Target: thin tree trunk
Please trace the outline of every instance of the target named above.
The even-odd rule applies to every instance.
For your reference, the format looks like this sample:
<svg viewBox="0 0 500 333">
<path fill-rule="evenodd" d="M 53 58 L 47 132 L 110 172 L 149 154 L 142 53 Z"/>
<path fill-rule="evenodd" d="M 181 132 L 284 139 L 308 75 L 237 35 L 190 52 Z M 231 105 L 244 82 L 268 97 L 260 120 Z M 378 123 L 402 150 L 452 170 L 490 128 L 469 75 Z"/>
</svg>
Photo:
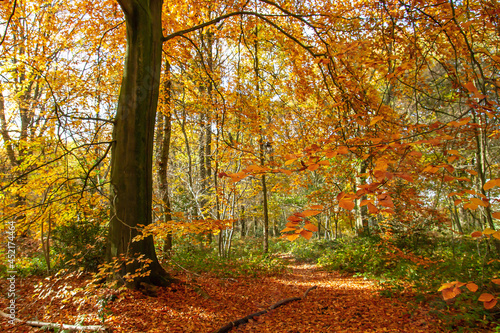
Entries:
<svg viewBox="0 0 500 333">
<path fill-rule="evenodd" d="M 161 206 L 163 221 L 166 225 L 172 221 L 170 196 L 169 193 L 168 171 L 171 135 L 172 128 L 171 123 L 171 112 L 170 108 L 171 104 L 171 93 L 170 64 L 166 61 L 165 73 L 166 75 L 164 87 L 165 110 L 160 115 L 161 120 L 159 128 L 161 135 L 158 136 L 161 141 L 161 148 L 159 165 L 159 169 L 158 171 L 160 183 L 159 185 L 161 193 L 162 202 Z M 168 230 L 163 245 L 163 251 L 168 258 L 171 254 L 173 238 L 171 230 Z"/>
</svg>

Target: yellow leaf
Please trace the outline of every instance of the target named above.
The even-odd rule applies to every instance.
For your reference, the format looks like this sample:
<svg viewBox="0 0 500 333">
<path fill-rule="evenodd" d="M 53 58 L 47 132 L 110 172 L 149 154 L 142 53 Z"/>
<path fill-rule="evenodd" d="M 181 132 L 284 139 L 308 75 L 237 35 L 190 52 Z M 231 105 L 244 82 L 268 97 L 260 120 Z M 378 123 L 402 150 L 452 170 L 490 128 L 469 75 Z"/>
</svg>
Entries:
<svg viewBox="0 0 500 333">
<path fill-rule="evenodd" d="M 495 230 L 489 229 L 491 228 L 487 228 L 483 230 L 483 234 L 489 235 L 495 233 Z"/>
<path fill-rule="evenodd" d="M 494 296 L 488 293 L 484 293 L 482 294 L 481 294 L 478 300 L 482 302 L 489 302 L 493 300 L 494 298 Z"/>
<path fill-rule="evenodd" d="M 451 282 L 442 284 L 442 285 L 438 290 L 438 291 L 442 291 L 442 290 L 451 288 L 452 287 L 456 284 L 456 280 L 455 282 Z"/>
<path fill-rule="evenodd" d="M 296 159 L 287 160 L 284 165 L 287 166 L 294 163 L 297 159 L 295 158 Z"/>
<path fill-rule="evenodd" d="M 470 282 L 472 283 L 468 283 L 466 286 L 466 288 L 472 292 L 476 292 L 478 290 L 478 286 L 474 283 Z"/>
<path fill-rule="evenodd" d="M 286 236 L 289 241 L 293 241 L 297 239 L 300 235 L 298 234 L 293 234 L 289 235 L 286 235 Z"/>
<path fill-rule="evenodd" d="M 497 231 L 491 235 L 493 236 L 493 237 L 500 240 L 500 230 L 498 231 Z"/>
</svg>

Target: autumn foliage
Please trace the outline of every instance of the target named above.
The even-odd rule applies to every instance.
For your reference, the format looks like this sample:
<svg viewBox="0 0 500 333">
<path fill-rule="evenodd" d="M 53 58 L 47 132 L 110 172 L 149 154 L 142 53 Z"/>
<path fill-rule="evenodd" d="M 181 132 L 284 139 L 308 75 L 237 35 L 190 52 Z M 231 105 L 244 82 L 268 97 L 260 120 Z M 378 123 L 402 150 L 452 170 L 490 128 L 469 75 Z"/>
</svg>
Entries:
<svg viewBox="0 0 500 333">
<path fill-rule="evenodd" d="M 375 277 L 390 273 L 439 267 L 446 271 L 431 276 L 433 293 L 442 297 L 443 304 L 479 311 L 487 321 L 498 319 L 500 235 L 499 108 L 500 70 L 500 6 L 495 0 L 449 1 L 420 0 L 342 1 L 183 1 L 140 0 L 24 1 L 0 1 L 0 220 L 6 231 L 13 225 L 12 237 L 1 232 L 0 273 L 6 276 L 12 266 L 25 275 L 53 275 L 62 268 L 92 272 L 103 286 L 107 281 L 144 291 L 146 285 L 176 283 L 166 271 L 190 263 L 220 259 L 226 262 L 255 256 L 236 247 L 257 246 L 264 256 L 258 265 L 266 265 L 275 252 L 306 251 L 319 239 L 334 242 L 313 260 L 339 268 L 334 251 L 358 272 Z M 397 285 L 401 292 L 431 293 L 415 279 Z M 375 254 L 357 251 L 366 241 L 381 251 Z M 332 309 L 317 299 L 317 317 Z M 207 305 L 213 320 L 203 329 L 215 329 L 214 304 Z M 273 239 L 288 243 L 278 251 Z M 311 271 L 312 278 L 321 281 L 320 272 Z M 183 312 L 164 305 L 167 313 Z M 10 243 L 16 244 L 15 257 L 9 250 Z M 455 263 L 460 270 L 444 269 Z M 143 37 L 144 26 L 153 32 Z M 414 319 L 400 318 L 407 325 Z"/>
</svg>

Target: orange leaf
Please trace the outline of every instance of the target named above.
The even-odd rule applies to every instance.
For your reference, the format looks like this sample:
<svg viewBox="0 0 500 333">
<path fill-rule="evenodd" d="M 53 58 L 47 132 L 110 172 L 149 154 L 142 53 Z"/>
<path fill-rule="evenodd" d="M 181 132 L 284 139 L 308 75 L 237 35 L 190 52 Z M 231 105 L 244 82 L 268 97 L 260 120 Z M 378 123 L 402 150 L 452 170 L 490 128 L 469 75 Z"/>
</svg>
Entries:
<svg viewBox="0 0 500 333">
<path fill-rule="evenodd" d="M 354 209 L 355 205 L 354 201 L 350 200 L 341 200 L 339 203 L 339 207 L 343 208 L 349 211 L 352 211 Z"/>
<path fill-rule="evenodd" d="M 306 210 L 302 212 L 301 211 L 300 216 L 304 217 L 308 217 L 317 215 L 321 213 L 321 211 L 315 210 Z"/>
<path fill-rule="evenodd" d="M 483 189 L 485 190 L 489 190 L 496 186 L 500 186 L 500 179 L 491 179 L 484 184 Z"/>
<path fill-rule="evenodd" d="M 308 230 L 303 230 L 300 232 L 300 236 L 301 235 L 305 238 L 309 240 L 312 236 L 314 234 L 310 231 Z"/>
<path fill-rule="evenodd" d="M 314 171 L 318 169 L 319 168 L 319 164 L 315 164 L 317 163 L 313 164 L 312 164 L 308 166 L 307 170 Z"/>
<path fill-rule="evenodd" d="M 370 214 L 377 214 L 379 211 L 377 207 L 371 203 L 368 203 L 368 209 Z"/>
<path fill-rule="evenodd" d="M 318 231 L 318 227 L 315 225 L 311 223 L 309 223 L 304 225 L 304 229 L 306 229 L 313 232 L 317 232 Z"/>
<path fill-rule="evenodd" d="M 471 235 L 471 237 L 476 238 L 476 237 L 480 237 L 482 236 L 482 232 L 480 231 L 474 231 Z"/>
<path fill-rule="evenodd" d="M 289 221 L 294 222 L 298 222 L 302 220 L 300 217 L 293 215 L 291 216 L 290 216 L 286 219 Z"/>
<path fill-rule="evenodd" d="M 458 199 L 454 201 L 454 205 L 457 206 L 461 203 L 462 203 L 462 200 L 460 199 Z"/>
<path fill-rule="evenodd" d="M 292 173 L 292 171 L 291 170 L 283 169 L 278 169 L 278 171 L 287 175 L 291 175 Z"/>
<path fill-rule="evenodd" d="M 489 302 L 493 300 L 494 298 L 494 296 L 488 293 L 484 293 L 482 294 L 481 294 L 478 300 L 482 302 Z"/>
<path fill-rule="evenodd" d="M 287 160 L 284 165 L 287 166 L 294 163 L 297 159 L 296 157 L 295 159 Z"/>
<path fill-rule="evenodd" d="M 500 285 L 500 279 L 492 279 L 491 281 L 496 284 Z"/>
<path fill-rule="evenodd" d="M 379 196 L 379 204 L 382 206 L 389 208 L 394 208 L 394 203 L 393 205 L 392 198 L 387 194 L 383 194 Z"/>
<path fill-rule="evenodd" d="M 452 288 L 448 288 L 443 290 L 442 291 L 443 298 L 446 302 L 446 300 L 453 299 L 456 295 L 453 290 Z"/>
<path fill-rule="evenodd" d="M 488 207 L 489 205 L 489 203 L 482 200 L 478 198 L 471 198 L 471 202 L 478 205 L 479 206 Z"/>
<path fill-rule="evenodd" d="M 496 213 L 492 213 L 492 217 L 496 219 L 500 219 L 500 212 L 494 212 Z"/>
<path fill-rule="evenodd" d="M 484 305 L 485 309 L 491 309 L 497 304 L 497 300 L 496 298 L 492 300 L 487 302 L 484 302 Z"/>
<path fill-rule="evenodd" d="M 493 237 L 500 240 L 500 230 L 496 231 L 496 232 L 492 234 Z"/>
<path fill-rule="evenodd" d="M 409 182 L 413 182 L 414 181 L 412 177 L 409 175 L 405 173 L 401 173 L 403 174 L 397 174 L 398 177 L 406 180 Z"/>
<path fill-rule="evenodd" d="M 478 207 L 478 205 L 473 203 L 468 203 L 463 206 L 466 209 L 476 210 Z"/>
<path fill-rule="evenodd" d="M 476 292 L 478 290 L 478 286 L 474 283 L 470 282 L 472 283 L 469 283 L 466 285 L 467 289 L 471 291 L 472 292 Z"/>
<path fill-rule="evenodd" d="M 463 85 L 463 87 L 465 87 L 469 92 L 473 92 L 477 91 L 477 89 L 474 84 L 473 82 L 469 82 Z"/>
<path fill-rule="evenodd" d="M 449 289 L 455 285 L 457 281 L 453 282 L 450 282 L 442 284 L 442 286 L 437 290 L 440 291 L 441 291 L 445 289 Z"/>
<path fill-rule="evenodd" d="M 289 241 L 293 241 L 297 239 L 300 235 L 298 234 L 289 234 L 291 235 L 286 235 L 286 236 Z"/>
<path fill-rule="evenodd" d="M 280 231 L 282 232 L 282 233 L 290 231 L 294 231 L 297 229 L 294 228 L 288 227 Z"/>
<path fill-rule="evenodd" d="M 342 146 L 340 147 L 336 150 L 338 154 L 344 155 L 348 153 L 349 151 L 347 147 L 346 146 Z"/>
<path fill-rule="evenodd" d="M 495 230 L 489 229 L 491 228 L 487 228 L 483 230 L 483 234 L 490 235 L 495 233 Z"/>
<path fill-rule="evenodd" d="M 324 206 L 322 205 L 314 205 L 310 206 L 310 208 L 316 210 L 320 210 L 324 209 Z"/>
<path fill-rule="evenodd" d="M 369 126 L 372 126 L 381 120 L 385 118 L 382 116 L 377 116 L 373 118 L 370 123 Z"/>
</svg>

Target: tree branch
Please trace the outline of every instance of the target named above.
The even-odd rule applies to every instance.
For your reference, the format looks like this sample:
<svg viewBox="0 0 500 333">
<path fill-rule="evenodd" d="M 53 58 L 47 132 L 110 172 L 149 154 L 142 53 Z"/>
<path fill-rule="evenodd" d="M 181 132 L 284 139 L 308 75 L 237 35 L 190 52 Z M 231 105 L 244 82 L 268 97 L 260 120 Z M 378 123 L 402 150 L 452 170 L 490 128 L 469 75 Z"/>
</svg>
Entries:
<svg viewBox="0 0 500 333">
<path fill-rule="evenodd" d="M 255 318 L 281 306 L 292 302 L 304 299 L 312 289 L 313 290 L 317 288 L 317 286 L 313 286 L 306 290 L 306 291 L 302 297 L 295 297 L 284 299 L 272 305 L 266 309 L 249 315 L 233 322 L 227 324 L 214 332 L 215 333 L 227 333 L 233 328 L 246 323 L 251 319 Z"/>
</svg>

